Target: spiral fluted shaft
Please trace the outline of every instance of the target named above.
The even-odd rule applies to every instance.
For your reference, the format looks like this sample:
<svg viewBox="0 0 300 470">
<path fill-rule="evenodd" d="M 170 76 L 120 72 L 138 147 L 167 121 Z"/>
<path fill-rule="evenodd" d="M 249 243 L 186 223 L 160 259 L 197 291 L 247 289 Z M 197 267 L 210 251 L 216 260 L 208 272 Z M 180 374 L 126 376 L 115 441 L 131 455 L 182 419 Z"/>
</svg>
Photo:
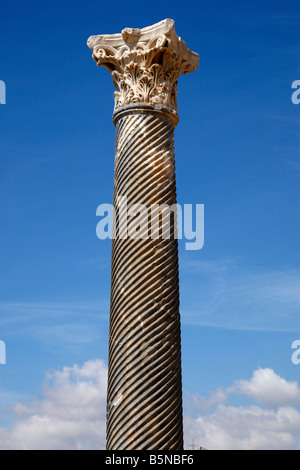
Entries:
<svg viewBox="0 0 300 470">
<path fill-rule="evenodd" d="M 174 226 L 177 217 L 170 217 L 170 237 L 163 237 L 164 224 L 161 218 L 159 238 L 151 239 L 149 216 L 148 231 L 137 238 L 120 239 L 117 235 L 112 244 L 112 265 L 108 389 L 107 426 L 107 448 L 128 450 L 183 449 L 180 320 L 179 309 L 178 254 L 177 240 L 174 236 Z M 134 204 L 143 204 L 148 208 L 155 204 L 171 206 L 176 203 L 176 189 L 174 159 L 174 115 L 141 107 L 119 112 L 115 118 L 116 130 L 116 149 L 114 195 L 115 219 L 115 232 L 118 236 L 120 220 L 118 205 L 119 198 L 126 196 L 128 213 Z"/>
</svg>

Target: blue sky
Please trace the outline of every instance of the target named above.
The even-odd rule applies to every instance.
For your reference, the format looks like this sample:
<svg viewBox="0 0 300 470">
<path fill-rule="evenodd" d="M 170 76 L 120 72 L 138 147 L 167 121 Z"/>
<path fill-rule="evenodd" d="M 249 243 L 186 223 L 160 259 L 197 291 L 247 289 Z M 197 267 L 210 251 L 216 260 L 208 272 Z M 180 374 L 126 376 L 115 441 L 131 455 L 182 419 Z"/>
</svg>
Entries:
<svg viewBox="0 0 300 470">
<path fill-rule="evenodd" d="M 299 79 L 299 7 L 297 1 L 189 2 L 166 1 L 156 5 L 137 2 L 41 2 L 12 0 L 1 7 L 0 79 L 6 83 L 6 105 L 1 105 L 0 220 L 0 340 L 6 341 L 7 365 L 0 365 L 0 448 L 13 446 L 13 433 L 22 422 L 15 405 L 39 400 L 45 405 L 44 381 L 49 370 L 59 371 L 77 364 L 75 381 L 94 370 L 91 363 L 106 368 L 110 279 L 110 240 L 100 241 L 96 236 L 96 209 L 100 203 L 112 203 L 115 129 L 112 122 L 114 88 L 107 69 L 97 68 L 85 43 L 89 35 L 120 32 L 124 27 L 144 27 L 166 18 L 174 19 L 177 33 L 200 58 L 199 70 L 179 79 L 178 103 L 180 120 L 175 132 L 175 143 L 178 203 L 205 204 L 205 245 L 201 251 L 186 251 L 180 240 L 180 286 L 182 329 L 183 386 L 185 397 L 208 397 L 215 390 L 222 390 L 228 401 L 226 412 L 244 411 L 240 416 L 251 421 L 249 397 L 261 406 L 261 389 L 251 394 L 261 377 L 273 384 L 284 382 L 282 395 L 299 381 L 300 366 L 291 363 L 292 341 L 300 339 L 299 300 L 299 107 L 291 102 L 292 82 Z M 208 446 L 214 439 L 200 430 L 199 406 L 190 411 L 190 404 L 196 400 L 186 398 L 185 407 L 195 419 L 186 438 L 202 440 Z M 222 399 L 210 414 L 206 411 L 206 425 L 208 429 L 214 419 L 223 429 Z M 300 437 L 290 430 L 293 439 L 284 443 L 278 440 L 278 447 L 300 447 Z M 248 380 L 247 393 L 232 393 L 233 383 Z M 238 441 L 221 440 L 220 447 L 243 445 Z M 298 414 L 300 401 L 295 400 L 293 411 Z"/>
</svg>

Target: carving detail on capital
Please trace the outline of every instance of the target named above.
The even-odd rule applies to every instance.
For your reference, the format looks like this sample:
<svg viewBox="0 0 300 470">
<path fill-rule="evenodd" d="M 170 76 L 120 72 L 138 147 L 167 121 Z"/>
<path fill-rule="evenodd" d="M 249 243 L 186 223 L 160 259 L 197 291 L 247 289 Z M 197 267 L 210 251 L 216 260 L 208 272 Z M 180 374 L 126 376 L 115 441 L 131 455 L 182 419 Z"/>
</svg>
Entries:
<svg viewBox="0 0 300 470">
<path fill-rule="evenodd" d="M 179 38 L 176 34 L 173 20 L 168 19 L 144 29 L 130 28 L 125 28 L 121 34 L 116 34 L 96 36 L 91 36 L 88 41 L 88 46 L 93 52 L 93 58 L 99 66 L 107 67 L 113 78 L 113 82 L 117 90 L 114 94 L 115 104 L 115 109 L 134 103 L 147 103 L 165 106 L 177 111 L 176 89 L 179 76 L 193 71 L 199 66 L 199 56 L 187 48 L 186 43 Z"/>
</svg>

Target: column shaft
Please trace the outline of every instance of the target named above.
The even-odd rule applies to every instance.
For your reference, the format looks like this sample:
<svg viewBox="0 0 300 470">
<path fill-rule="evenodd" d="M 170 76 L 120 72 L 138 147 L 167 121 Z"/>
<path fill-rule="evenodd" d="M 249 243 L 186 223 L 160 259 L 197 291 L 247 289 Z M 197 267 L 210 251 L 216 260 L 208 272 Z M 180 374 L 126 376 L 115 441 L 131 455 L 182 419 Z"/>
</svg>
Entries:
<svg viewBox="0 0 300 470">
<path fill-rule="evenodd" d="M 162 218 L 160 222 L 160 237 L 151 239 L 151 206 L 164 204 L 171 206 L 176 203 L 176 189 L 174 159 L 174 121 L 171 115 L 147 109 L 138 108 L 124 113 L 119 111 L 119 118 L 115 118 L 116 126 L 116 148 L 114 198 L 114 206 L 116 211 L 115 232 L 118 236 L 120 217 L 117 202 L 126 195 L 128 214 L 134 204 L 144 204 L 148 209 L 148 237 L 121 239 L 117 236 L 112 243 L 112 262 L 109 361 L 107 424 L 107 449 L 183 449 L 182 414 L 180 328 L 179 305 L 178 258 L 177 241 L 174 237 L 175 217 L 170 216 L 170 237 L 164 240 Z"/>
</svg>

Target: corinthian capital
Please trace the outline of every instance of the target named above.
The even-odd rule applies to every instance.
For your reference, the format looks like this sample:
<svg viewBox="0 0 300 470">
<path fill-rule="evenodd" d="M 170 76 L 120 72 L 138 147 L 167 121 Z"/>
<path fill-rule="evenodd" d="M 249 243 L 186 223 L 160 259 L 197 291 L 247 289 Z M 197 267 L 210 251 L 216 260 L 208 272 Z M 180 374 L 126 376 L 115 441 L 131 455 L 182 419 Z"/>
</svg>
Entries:
<svg viewBox="0 0 300 470">
<path fill-rule="evenodd" d="M 176 89 L 178 78 L 181 74 L 193 72 L 199 65 L 199 56 L 187 48 L 186 43 L 176 34 L 173 20 L 167 19 L 143 29 L 133 28 L 125 28 L 121 33 L 92 36 L 88 39 L 87 45 L 93 52 L 93 58 L 99 66 L 107 67 L 112 76 L 117 90 L 114 95 L 115 103 L 115 109 L 133 103 L 146 103 L 162 105 L 177 112 Z"/>
</svg>

